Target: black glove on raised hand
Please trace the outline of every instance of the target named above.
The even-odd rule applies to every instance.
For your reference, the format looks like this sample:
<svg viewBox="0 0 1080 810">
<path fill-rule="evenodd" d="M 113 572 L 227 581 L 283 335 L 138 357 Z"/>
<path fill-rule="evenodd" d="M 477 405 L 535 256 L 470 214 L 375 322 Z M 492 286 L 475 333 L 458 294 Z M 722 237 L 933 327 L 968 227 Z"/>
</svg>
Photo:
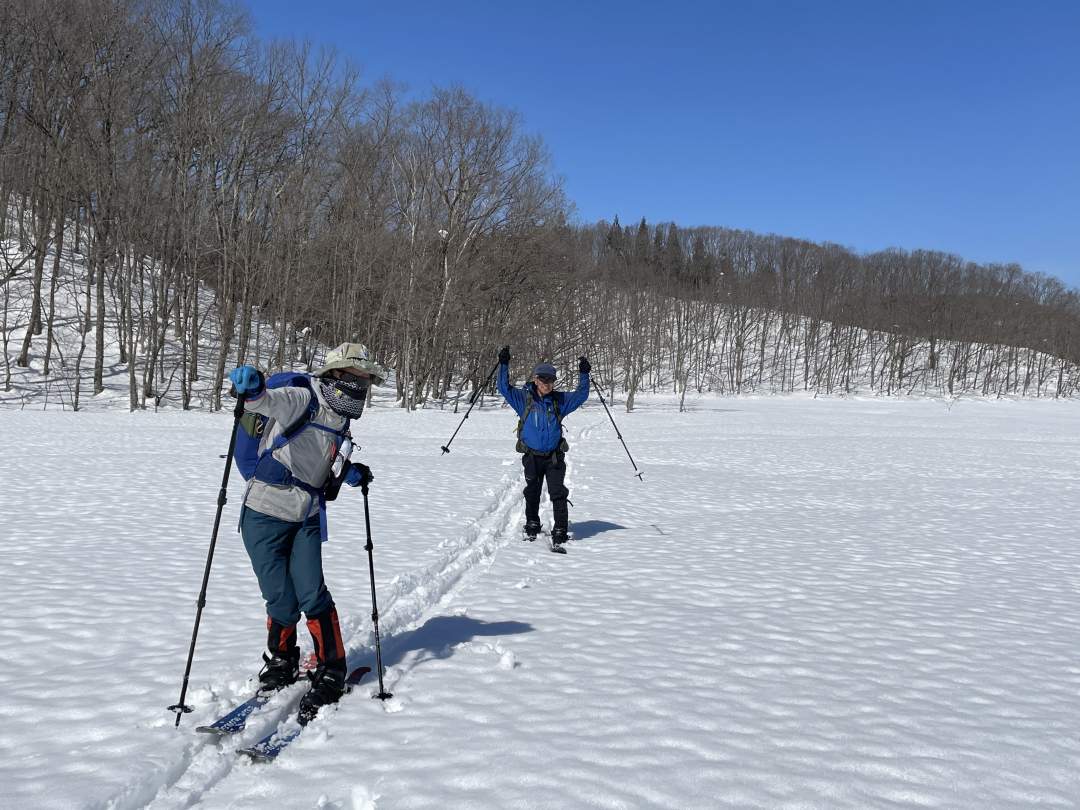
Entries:
<svg viewBox="0 0 1080 810">
<path fill-rule="evenodd" d="M 583 374 L 589 374 L 591 370 L 591 365 L 589 361 L 584 355 L 579 358 L 579 372 Z"/>
<path fill-rule="evenodd" d="M 498 356 L 499 363 L 502 365 L 508 365 L 511 357 L 510 350 L 510 346 L 505 346 L 500 349 Z"/>
</svg>

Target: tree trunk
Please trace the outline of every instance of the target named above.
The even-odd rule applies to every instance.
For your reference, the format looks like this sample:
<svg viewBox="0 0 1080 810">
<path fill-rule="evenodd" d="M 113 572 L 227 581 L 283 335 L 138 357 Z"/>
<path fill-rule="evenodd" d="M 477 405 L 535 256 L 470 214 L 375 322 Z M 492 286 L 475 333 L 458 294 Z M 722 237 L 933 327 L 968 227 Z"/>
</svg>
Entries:
<svg viewBox="0 0 1080 810">
<path fill-rule="evenodd" d="M 54 336 L 55 310 L 55 298 L 60 272 L 61 258 L 64 240 L 65 226 L 62 209 L 57 214 L 55 222 L 55 248 L 52 275 L 50 282 L 49 305 L 46 334 L 46 348 L 43 369 L 43 375 L 48 378 L 50 371 L 50 365 Z"/>
<path fill-rule="evenodd" d="M 108 254 L 107 246 L 99 243 L 99 248 L 96 252 L 97 266 L 97 281 L 96 300 L 97 310 L 95 314 L 96 331 L 95 338 L 95 358 L 93 384 L 95 396 L 104 391 L 103 379 L 104 363 L 105 313 L 105 293 L 106 274 L 105 270 Z"/>
<path fill-rule="evenodd" d="M 41 295 L 43 272 L 47 250 L 49 233 L 52 223 L 51 212 L 43 211 L 40 215 L 37 231 L 35 235 L 35 247 L 34 268 L 31 297 L 31 312 L 21 350 L 15 364 L 26 369 L 29 365 L 29 352 L 33 336 L 40 334 L 43 330 Z"/>
</svg>

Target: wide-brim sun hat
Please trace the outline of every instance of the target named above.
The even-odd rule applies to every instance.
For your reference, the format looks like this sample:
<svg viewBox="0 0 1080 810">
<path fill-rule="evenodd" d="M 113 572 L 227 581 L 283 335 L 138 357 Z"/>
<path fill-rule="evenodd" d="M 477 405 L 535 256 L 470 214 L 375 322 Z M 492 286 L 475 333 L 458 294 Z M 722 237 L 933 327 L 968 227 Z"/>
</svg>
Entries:
<svg viewBox="0 0 1080 810">
<path fill-rule="evenodd" d="M 388 375 L 388 370 L 371 359 L 368 349 L 364 344 L 356 343 L 344 343 L 327 352 L 325 364 L 314 372 L 316 376 L 322 376 L 330 371 L 337 369 L 353 369 L 368 374 L 376 385 L 384 383 Z"/>
</svg>

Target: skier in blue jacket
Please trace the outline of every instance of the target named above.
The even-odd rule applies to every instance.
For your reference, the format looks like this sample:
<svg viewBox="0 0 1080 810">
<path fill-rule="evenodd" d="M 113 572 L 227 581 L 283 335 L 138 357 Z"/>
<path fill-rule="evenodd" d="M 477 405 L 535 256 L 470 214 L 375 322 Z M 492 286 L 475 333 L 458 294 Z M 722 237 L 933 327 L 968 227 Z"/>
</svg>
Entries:
<svg viewBox="0 0 1080 810">
<path fill-rule="evenodd" d="M 588 399 L 590 363 L 585 356 L 579 358 L 579 379 L 577 388 L 572 392 L 554 391 L 557 374 L 555 367 L 543 361 L 534 368 L 532 379 L 522 388 L 513 387 L 509 380 L 510 349 L 506 345 L 499 352 L 498 390 L 520 418 L 517 449 L 522 455 L 526 484 L 524 490 L 526 521 L 524 529 L 526 539 L 534 540 L 541 529 L 539 510 L 542 486 L 545 479 L 553 509 L 552 545 L 557 547 L 568 540 L 568 515 L 567 500 L 569 492 L 564 483 L 566 469 L 564 456 L 569 447 L 562 435 L 562 419 L 583 404 Z"/>
</svg>

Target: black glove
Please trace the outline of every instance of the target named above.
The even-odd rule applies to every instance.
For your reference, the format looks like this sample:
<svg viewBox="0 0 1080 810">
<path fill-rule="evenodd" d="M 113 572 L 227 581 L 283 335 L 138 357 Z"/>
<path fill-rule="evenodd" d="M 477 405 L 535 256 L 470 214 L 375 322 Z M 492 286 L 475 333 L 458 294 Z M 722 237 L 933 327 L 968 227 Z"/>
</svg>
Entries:
<svg viewBox="0 0 1080 810">
<path fill-rule="evenodd" d="M 499 364 L 504 365 L 508 365 L 511 357 L 510 350 L 510 346 L 505 346 L 500 349 L 498 357 Z"/>
<path fill-rule="evenodd" d="M 353 487 L 359 486 L 371 483 L 375 479 L 369 466 L 358 462 L 350 462 L 350 468 L 345 478 L 345 483 Z"/>
<path fill-rule="evenodd" d="M 591 365 L 589 361 L 584 355 L 579 358 L 579 372 L 583 374 L 589 374 L 591 370 Z"/>
</svg>

